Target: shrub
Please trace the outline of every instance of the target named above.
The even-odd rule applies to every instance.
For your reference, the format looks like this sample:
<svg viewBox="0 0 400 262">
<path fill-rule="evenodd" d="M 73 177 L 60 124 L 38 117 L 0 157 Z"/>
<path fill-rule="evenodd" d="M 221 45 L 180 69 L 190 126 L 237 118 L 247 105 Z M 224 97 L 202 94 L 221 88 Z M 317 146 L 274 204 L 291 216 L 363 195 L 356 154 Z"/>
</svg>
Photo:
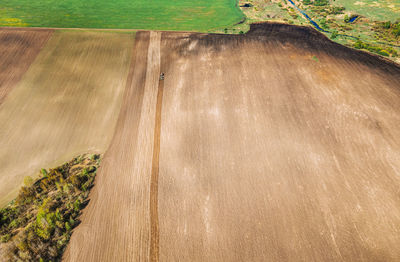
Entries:
<svg viewBox="0 0 400 262">
<path fill-rule="evenodd" d="M 10 242 L 5 251 L 7 256 L 13 261 L 54 261 L 60 258 L 65 246 L 68 242 L 77 218 L 89 193 L 86 190 L 92 186 L 100 160 L 99 155 L 77 157 L 61 166 L 48 171 L 44 169 L 41 170 L 42 178 L 33 183 L 30 178 L 23 179 L 26 185 L 21 188 L 16 200 L 10 203 L 7 207 L 0 209 L 0 242 Z M 84 186 L 85 190 L 80 189 Z"/>
<path fill-rule="evenodd" d="M 390 55 L 388 51 L 384 50 L 380 50 L 379 52 L 378 50 L 378 54 L 382 55 L 383 56 L 389 57 Z"/>
<path fill-rule="evenodd" d="M 329 13 L 332 14 L 342 14 L 345 9 L 344 7 L 340 6 L 331 6 L 329 9 Z"/>
<path fill-rule="evenodd" d="M 317 6 L 324 6 L 328 4 L 329 2 L 329 0 L 314 0 L 314 5 Z"/>
<path fill-rule="evenodd" d="M 55 228 L 55 225 L 56 217 L 54 213 L 48 213 L 44 210 L 40 210 L 37 216 L 35 227 L 35 229 L 36 235 L 45 240 L 48 240 L 53 232 Z"/>
<path fill-rule="evenodd" d="M 0 242 L 5 243 L 9 241 L 11 237 L 11 235 L 10 234 L 6 234 L 0 237 Z"/>
<path fill-rule="evenodd" d="M 73 207 L 74 205 L 74 211 L 77 211 L 77 213 L 80 209 L 81 205 L 81 201 L 78 199 L 74 202 Z"/>
<path fill-rule="evenodd" d="M 20 190 L 19 194 L 16 199 L 16 203 L 22 205 L 28 204 L 32 202 L 34 200 L 35 196 L 35 191 L 33 188 L 29 187 L 27 187 L 23 186 Z"/>
<path fill-rule="evenodd" d="M 28 187 L 30 187 L 33 183 L 33 178 L 29 176 L 26 176 L 24 179 L 24 185 Z"/>
<path fill-rule="evenodd" d="M 43 177 L 47 177 L 48 173 L 46 169 L 42 168 L 41 171 L 41 175 L 42 173 Z"/>
<path fill-rule="evenodd" d="M 398 23 L 394 28 L 393 33 L 396 37 L 400 36 L 400 23 Z"/>
<path fill-rule="evenodd" d="M 383 28 L 388 29 L 390 29 L 391 25 L 391 21 L 387 21 L 383 23 Z"/>
<path fill-rule="evenodd" d="M 94 155 L 91 155 L 90 159 L 93 160 L 98 160 L 100 157 L 100 155 L 96 154 L 92 154 Z"/>
<path fill-rule="evenodd" d="M 19 225 L 19 220 L 17 219 L 15 219 L 10 222 L 12 223 L 9 223 L 8 228 L 11 229 L 17 228 Z"/>
<path fill-rule="evenodd" d="M 65 222 L 65 228 L 68 232 L 71 231 L 71 226 L 69 222 Z"/>
<path fill-rule="evenodd" d="M 69 223 L 71 227 L 73 227 L 75 223 L 75 221 L 71 216 L 69 219 Z"/>
<path fill-rule="evenodd" d="M 355 44 L 354 45 L 355 48 L 358 49 L 366 49 L 367 45 L 360 40 L 357 40 Z"/>
</svg>

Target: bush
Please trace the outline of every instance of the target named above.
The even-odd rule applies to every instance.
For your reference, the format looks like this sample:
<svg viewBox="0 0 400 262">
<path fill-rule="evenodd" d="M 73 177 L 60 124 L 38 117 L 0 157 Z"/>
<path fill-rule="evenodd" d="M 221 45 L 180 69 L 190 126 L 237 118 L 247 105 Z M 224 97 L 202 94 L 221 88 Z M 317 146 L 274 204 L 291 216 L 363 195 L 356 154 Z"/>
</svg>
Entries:
<svg viewBox="0 0 400 262">
<path fill-rule="evenodd" d="M 33 183 L 33 178 L 29 176 L 26 176 L 24 179 L 24 185 L 28 187 L 30 187 Z"/>
<path fill-rule="evenodd" d="M 74 203 L 73 205 L 74 209 L 74 211 L 79 212 L 81 206 L 81 202 L 78 198 Z"/>
<path fill-rule="evenodd" d="M 18 227 L 19 225 L 19 220 L 17 219 L 13 219 L 15 220 L 12 220 L 10 224 L 8 226 L 9 229 L 13 229 Z"/>
<path fill-rule="evenodd" d="M 387 21 L 383 23 L 383 28 L 388 29 L 390 29 L 391 25 L 391 22 L 389 21 Z"/>
<path fill-rule="evenodd" d="M 65 222 L 65 227 L 67 232 L 71 231 L 72 227 L 71 229 L 71 226 L 69 222 Z"/>
<path fill-rule="evenodd" d="M 366 46 L 361 40 L 357 40 L 355 44 L 354 45 L 355 48 L 358 49 L 365 49 L 366 47 Z"/>
<path fill-rule="evenodd" d="M 396 37 L 400 36 L 400 23 L 398 23 L 394 28 L 393 33 Z"/>
<path fill-rule="evenodd" d="M 382 55 L 383 56 L 389 57 L 390 55 L 388 51 L 384 50 L 380 50 L 379 52 L 378 50 L 378 54 Z"/>
<path fill-rule="evenodd" d="M 28 204 L 30 203 L 34 200 L 36 191 L 31 187 L 27 187 L 23 186 L 20 190 L 19 194 L 16 199 L 16 203 L 22 205 Z"/>
<path fill-rule="evenodd" d="M 73 227 L 75 223 L 75 221 L 71 216 L 69 219 L 69 223 L 71 227 Z"/>
<path fill-rule="evenodd" d="M 0 209 L 0 242 L 10 242 L 6 251 L 6 256 L 11 258 L 12 261 L 54 261 L 60 258 L 64 249 L 70 238 L 72 232 L 72 228 L 76 225 L 75 219 L 79 216 L 80 210 L 85 206 L 81 204 L 88 198 L 88 191 L 85 191 L 92 186 L 100 160 L 99 155 L 85 156 L 75 158 L 59 167 L 48 171 L 44 169 L 40 170 L 43 177 L 35 182 L 28 178 L 24 179 L 25 185 L 21 188 L 16 200 L 10 203 L 7 207 Z M 80 189 L 84 186 L 84 190 Z"/>
<path fill-rule="evenodd" d="M 53 232 L 55 228 L 56 217 L 55 213 L 50 212 L 49 214 L 47 210 L 40 210 L 38 213 L 36 220 L 35 229 L 36 235 L 45 240 L 48 240 Z"/>
<path fill-rule="evenodd" d="M 10 234 L 6 234 L 0 237 L 0 242 L 5 243 L 9 241 L 11 237 L 11 235 Z"/>
<path fill-rule="evenodd" d="M 47 170 L 42 168 L 41 171 L 41 172 L 43 176 L 43 177 L 47 177 L 48 173 Z"/>
<path fill-rule="evenodd" d="M 329 2 L 329 0 L 314 0 L 314 5 L 317 6 L 324 6 L 328 4 Z"/>
<path fill-rule="evenodd" d="M 329 9 L 329 14 L 333 14 L 337 15 L 338 14 L 342 14 L 345 9 L 344 7 L 340 6 L 331 6 Z"/>
</svg>

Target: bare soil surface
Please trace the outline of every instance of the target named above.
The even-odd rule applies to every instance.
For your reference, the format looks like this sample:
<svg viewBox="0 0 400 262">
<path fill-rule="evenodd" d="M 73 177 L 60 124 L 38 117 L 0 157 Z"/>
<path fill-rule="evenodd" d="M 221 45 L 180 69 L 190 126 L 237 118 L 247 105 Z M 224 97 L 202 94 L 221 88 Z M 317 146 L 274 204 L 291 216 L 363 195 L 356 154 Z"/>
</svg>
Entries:
<svg viewBox="0 0 400 262">
<path fill-rule="evenodd" d="M 400 261 L 400 112 L 400 68 L 391 62 L 335 44 L 309 28 L 270 24 L 253 26 L 249 34 L 240 36 L 181 33 L 141 32 L 137 34 L 133 62 L 115 135 L 102 163 L 89 204 L 64 256 L 65 261 L 353 261 Z M 159 72 L 165 72 L 165 79 L 160 85 Z"/>
<path fill-rule="evenodd" d="M 144 261 L 149 258 L 150 228 L 150 191 L 154 138 L 155 119 L 160 61 L 160 41 L 161 33 L 137 32 L 133 60 L 126 87 L 123 105 L 117 124 L 116 132 L 109 149 L 102 160 L 101 173 L 96 179 L 96 184 L 91 193 L 91 200 L 82 218 L 82 222 L 73 234 L 73 239 L 70 243 L 64 257 L 66 261 Z M 86 243 L 89 239 L 93 243 Z"/>
<path fill-rule="evenodd" d="M 0 33 L 0 105 L 7 95 L 20 79 L 34 60 L 41 49 L 45 44 L 54 31 L 50 29 L 46 30 L 35 30 L 29 29 L 25 30 L 17 29 L 9 29 L 1 28 Z"/>
<path fill-rule="evenodd" d="M 59 165 L 78 154 L 89 152 L 101 153 L 106 150 L 112 138 L 117 118 L 120 110 L 134 43 L 134 34 L 124 34 L 105 32 L 56 31 L 53 35 L 19 83 L 14 87 L 0 107 L 0 206 L 4 205 L 16 196 L 18 190 L 25 176 L 36 174 L 42 168 Z"/>
</svg>

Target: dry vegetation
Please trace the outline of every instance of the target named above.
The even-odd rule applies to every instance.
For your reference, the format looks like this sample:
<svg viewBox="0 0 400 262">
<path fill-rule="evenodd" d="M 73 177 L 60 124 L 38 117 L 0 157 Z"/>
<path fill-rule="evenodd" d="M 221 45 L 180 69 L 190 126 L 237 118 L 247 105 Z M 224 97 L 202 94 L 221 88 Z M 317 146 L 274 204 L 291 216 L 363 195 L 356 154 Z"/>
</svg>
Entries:
<svg viewBox="0 0 400 262">
<path fill-rule="evenodd" d="M 96 173 L 100 163 L 100 155 L 82 155 L 58 167 L 48 171 L 44 169 L 41 170 L 41 178 L 34 182 L 32 178 L 26 176 L 25 185 L 21 189 L 16 199 L 6 207 L 0 210 L 0 237 L 2 252 L 0 259 L 11 261 L 52 261 L 59 260 L 64 249 L 69 241 L 73 229 L 79 222 L 80 210 L 85 207 L 88 201 L 87 198 L 94 181 Z"/>
</svg>

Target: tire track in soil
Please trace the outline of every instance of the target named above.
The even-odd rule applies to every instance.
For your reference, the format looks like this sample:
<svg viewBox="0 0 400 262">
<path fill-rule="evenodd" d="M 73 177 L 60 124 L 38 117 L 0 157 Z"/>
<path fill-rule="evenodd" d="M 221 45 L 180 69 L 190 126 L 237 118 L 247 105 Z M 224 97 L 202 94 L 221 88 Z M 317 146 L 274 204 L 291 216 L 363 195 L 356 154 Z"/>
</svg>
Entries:
<svg viewBox="0 0 400 262">
<path fill-rule="evenodd" d="M 158 208 L 158 187 L 159 167 L 160 145 L 161 121 L 162 103 L 164 84 L 164 80 L 160 80 L 158 90 L 156 108 L 155 122 L 154 139 L 153 155 L 152 164 L 151 183 L 150 194 L 150 208 L 151 230 L 150 260 L 155 262 L 159 262 L 159 231 Z"/>
</svg>

